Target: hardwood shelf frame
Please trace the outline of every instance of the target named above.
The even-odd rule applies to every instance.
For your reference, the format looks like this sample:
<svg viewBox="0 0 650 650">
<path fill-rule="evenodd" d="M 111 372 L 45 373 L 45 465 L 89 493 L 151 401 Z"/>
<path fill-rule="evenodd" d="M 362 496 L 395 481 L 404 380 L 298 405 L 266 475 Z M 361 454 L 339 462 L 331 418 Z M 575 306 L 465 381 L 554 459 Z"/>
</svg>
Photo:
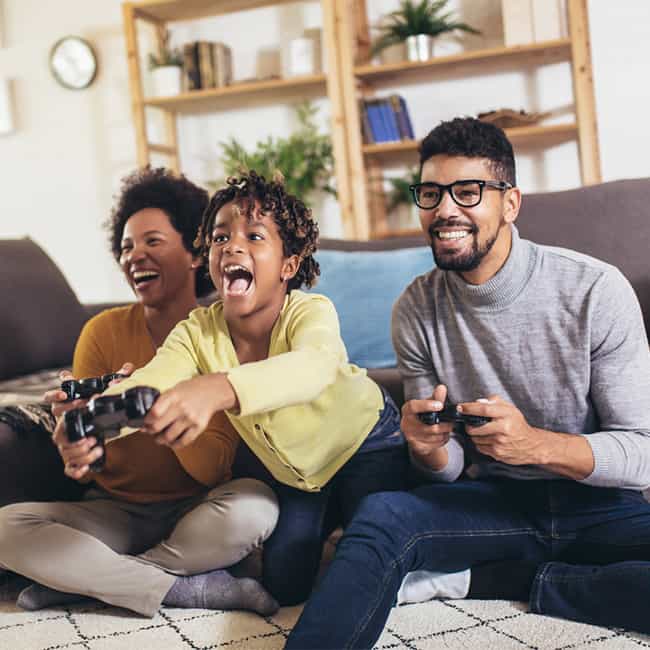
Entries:
<svg viewBox="0 0 650 650">
<path fill-rule="evenodd" d="M 222 87 L 184 92 L 174 96 L 162 97 L 149 97 L 144 100 L 145 106 L 165 108 L 172 110 L 184 110 L 203 105 L 215 105 L 220 98 L 242 97 L 253 94 L 265 94 L 272 98 L 281 93 L 295 93 L 312 88 L 322 91 L 323 96 L 326 92 L 326 76 L 322 74 L 245 82 L 240 82 Z"/>
<path fill-rule="evenodd" d="M 348 74 L 356 85 L 356 98 L 373 96 L 380 86 L 400 85 L 452 78 L 468 77 L 483 74 L 487 68 L 496 71 L 537 67 L 566 61 L 570 67 L 573 81 L 573 101 L 575 105 L 575 122 L 547 124 L 506 129 L 507 134 L 516 150 L 532 147 L 548 148 L 569 141 L 577 141 L 580 160 L 581 181 L 584 185 L 601 181 L 594 94 L 588 33 L 587 0 L 567 0 L 569 37 L 522 45 L 486 48 L 445 56 L 436 57 L 424 62 L 401 62 L 389 64 L 356 64 Z M 359 219 L 370 224 L 370 237 L 385 236 L 389 232 L 382 178 L 384 165 L 406 162 L 416 164 L 418 140 L 373 144 L 362 144 L 360 148 L 351 143 L 348 154 L 351 166 L 360 165 L 365 172 L 357 184 L 366 200 L 357 199 L 355 206 Z M 367 17 L 367 0 L 356 0 L 354 18 L 358 60 L 367 61 L 371 42 Z M 361 132 L 359 101 L 349 105 L 347 118 L 349 129 Z"/>
<path fill-rule="evenodd" d="M 503 129 L 514 146 L 524 146 L 538 143 L 540 140 L 555 144 L 575 139 L 578 133 L 578 128 L 575 122 L 562 124 L 528 126 Z M 384 143 L 368 144 L 363 145 L 362 151 L 365 156 L 389 156 L 396 154 L 416 152 L 420 142 L 414 139 Z"/>
<path fill-rule="evenodd" d="M 515 148 L 536 147 L 546 148 L 575 139 L 578 144 L 582 184 L 600 183 L 601 177 L 587 10 L 587 0 L 567 0 L 569 38 L 509 47 L 493 47 L 433 58 L 425 62 L 404 62 L 389 64 L 357 63 L 368 60 L 371 43 L 366 0 L 127 0 L 122 6 L 138 165 L 149 164 L 151 153 L 166 156 L 172 169 L 179 170 L 177 116 L 181 113 L 229 109 L 253 98 L 262 102 L 289 101 L 295 96 L 321 94 L 330 100 L 331 132 L 340 209 L 345 237 L 360 239 L 389 235 L 381 179 L 384 164 L 405 161 L 416 163 L 418 140 L 363 145 L 361 136 L 359 97 L 371 95 L 378 87 L 481 75 L 488 69 L 496 71 L 534 67 L 563 62 L 571 66 L 575 122 L 537 125 L 505 130 Z M 162 46 L 161 36 L 167 24 L 274 6 L 279 7 L 318 1 L 322 14 L 323 43 L 327 57 L 327 74 L 240 82 L 225 87 L 185 92 L 172 97 L 143 97 L 137 22 L 143 21 L 155 26 L 159 50 Z M 147 142 L 145 109 L 162 111 L 166 133 L 164 143 Z"/>
<path fill-rule="evenodd" d="M 354 71 L 355 76 L 365 82 L 376 82 L 387 83 L 399 79 L 400 83 L 409 78 L 422 78 L 423 74 L 429 75 L 437 70 L 458 73 L 460 68 L 470 67 L 475 70 L 478 63 L 481 67 L 493 64 L 514 66 L 518 68 L 524 66 L 538 66 L 571 60 L 571 42 L 569 38 L 515 46 L 480 49 L 452 55 L 436 57 L 424 62 L 403 62 L 388 64 L 355 66 Z M 477 69 L 475 74 L 481 74 Z"/>
<path fill-rule="evenodd" d="M 159 0 L 139 0 L 133 3 L 136 17 L 150 21 L 161 23 L 186 21 L 266 7 L 283 5 L 301 2 L 300 0 Z"/>
</svg>

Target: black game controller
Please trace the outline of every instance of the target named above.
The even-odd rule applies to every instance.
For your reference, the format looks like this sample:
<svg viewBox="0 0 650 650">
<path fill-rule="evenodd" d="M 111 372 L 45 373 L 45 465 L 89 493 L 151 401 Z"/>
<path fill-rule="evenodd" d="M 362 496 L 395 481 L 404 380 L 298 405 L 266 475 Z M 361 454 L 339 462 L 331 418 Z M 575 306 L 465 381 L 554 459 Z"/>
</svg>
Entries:
<svg viewBox="0 0 650 650">
<path fill-rule="evenodd" d="M 422 423 L 429 425 L 433 425 L 445 422 L 460 423 L 476 427 L 481 426 L 492 420 L 488 417 L 466 414 L 458 412 L 456 405 L 447 403 L 441 411 L 435 412 L 423 412 L 416 414 Z"/>
<path fill-rule="evenodd" d="M 126 391 L 119 395 L 101 396 L 92 400 L 84 407 L 66 412 L 64 416 L 66 434 L 70 443 L 92 436 L 97 439 L 97 444 L 103 448 L 105 439 L 116 437 L 123 426 L 137 428 L 142 426 L 144 418 L 159 395 L 159 391 L 153 388 L 144 386 L 137 386 Z M 93 471 L 100 472 L 105 463 L 105 453 L 90 466 Z"/>
<path fill-rule="evenodd" d="M 65 401 L 68 402 L 78 399 L 87 399 L 95 394 L 104 392 L 109 385 L 111 381 L 120 378 L 124 378 L 128 375 L 117 373 L 111 373 L 97 377 L 93 377 L 77 380 L 76 379 L 66 380 L 61 383 L 60 390 L 66 393 L 67 397 Z"/>
</svg>

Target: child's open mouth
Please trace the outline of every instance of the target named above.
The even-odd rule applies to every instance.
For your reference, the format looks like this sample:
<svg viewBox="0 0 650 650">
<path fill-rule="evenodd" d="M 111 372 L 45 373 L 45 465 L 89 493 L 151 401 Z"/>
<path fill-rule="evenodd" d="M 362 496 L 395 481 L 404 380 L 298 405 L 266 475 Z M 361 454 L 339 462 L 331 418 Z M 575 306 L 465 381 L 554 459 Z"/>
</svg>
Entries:
<svg viewBox="0 0 650 650">
<path fill-rule="evenodd" d="M 237 264 L 231 264 L 224 267 L 224 293 L 229 296 L 243 296 L 249 291 L 253 283 L 253 274 L 244 266 Z"/>
</svg>

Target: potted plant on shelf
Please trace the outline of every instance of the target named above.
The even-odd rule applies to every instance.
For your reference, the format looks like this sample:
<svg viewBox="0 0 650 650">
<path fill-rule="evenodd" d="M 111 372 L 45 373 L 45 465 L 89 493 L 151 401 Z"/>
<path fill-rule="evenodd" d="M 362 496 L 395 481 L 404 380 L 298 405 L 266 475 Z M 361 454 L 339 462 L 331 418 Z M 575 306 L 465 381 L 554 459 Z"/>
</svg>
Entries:
<svg viewBox="0 0 650 650">
<path fill-rule="evenodd" d="M 169 47 L 169 32 L 165 30 L 161 37 L 161 46 L 158 54 L 153 53 L 149 53 L 148 59 L 149 69 L 151 73 L 153 89 L 154 96 L 172 96 L 180 93 L 182 85 L 182 76 L 183 56 L 179 49 L 173 49 Z"/>
<path fill-rule="evenodd" d="M 452 12 L 445 10 L 449 0 L 402 0 L 399 9 L 390 13 L 385 16 L 384 23 L 377 28 L 380 33 L 371 50 L 373 56 L 389 46 L 405 42 L 407 47 L 407 57 L 409 61 L 424 61 L 430 59 L 433 54 L 433 39 L 441 34 L 459 31 L 476 34 L 481 33 L 464 22 L 459 22 L 452 19 Z"/>
<path fill-rule="evenodd" d="M 419 216 L 417 207 L 414 202 L 410 191 L 409 186 L 418 182 L 420 178 L 419 171 L 419 167 L 413 167 L 408 169 L 404 176 L 386 178 L 390 188 L 387 194 L 387 211 L 389 216 L 395 223 L 396 229 L 407 228 L 417 228 L 419 225 Z"/>
<path fill-rule="evenodd" d="M 221 143 L 222 151 L 221 162 L 227 176 L 235 175 L 244 171 L 253 170 L 269 179 L 273 178 L 278 170 L 282 173 L 287 192 L 295 195 L 305 202 L 307 197 L 315 190 L 336 194 L 330 183 L 333 173 L 333 152 L 329 135 L 319 133 L 314 120 L 317 110 L 307 101 L 295 107 L 300 128 L 287 138 L 274 138 L 269 136 L 265 141 L 259 141 L 254 151 L 248 152 L 241 143 L 231 136 L 227 142 Z"/>
</svg>

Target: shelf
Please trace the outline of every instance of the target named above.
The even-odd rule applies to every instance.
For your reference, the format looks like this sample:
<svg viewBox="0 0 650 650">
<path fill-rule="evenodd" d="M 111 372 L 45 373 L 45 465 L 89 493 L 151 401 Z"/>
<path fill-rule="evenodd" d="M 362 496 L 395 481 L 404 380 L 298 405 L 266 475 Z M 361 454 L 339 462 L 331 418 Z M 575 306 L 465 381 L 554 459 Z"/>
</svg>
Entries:
<svg viewBox="0 0 650 650">
<path fill-rule="evenodd" d="M 544 140 L 546 144 L 555 144 L 574 139 L 577 135 L 577 126 L 574 122 L 569 124 L 545 125 L 528 126 L 504 129 L 506 134 L 514 146 L 523 146 Z M 406 141 L 368 144 L 362 146 L 363 155 L 377 157 L 416 152 L 419 145 L 419 140 L 405 140 Z"/>
<path fill-rule="evenodd" d="M 129 4 L 133 7 L 136 16 L 143 19 L 161 23 L 169 21 L 182 21 L 230 13 L 263 7 L 294 3 L 299 0 L 181 0 L 138 0 Z"/>
<path fill-rule="evenodd" d="M 507 63 L 517 66 L 529 64 L 552 63 L 570 60 L 571 52 L 571 43 L 568 38 L 523 45 L 475 50 L 452 55 L 436 57 L 424 62 L 413 62 L 407 61 L 391 64 L 355 66 L 354 73 L 357 78 L 367 82 L 376 81 L 386 82 L 397 79 L 401 84 L 405 78 L 421 76 L 423 72 L 431 72 L 437 69 L 441 71 L 458 73 L 460 67 L 469 66 L 475 69 L 476 64 L 486 65 L 490 63 Z"/>
<path fill-rule="evenodd" d="M 164 108 L 175 111 L 192 109 L 208 104 L 212 105 L 220 99 L 260 93 L 265 93 L 271 96 L 275 93 L 282 94 L 289 94 L 311 88 L 321 89 L 325 93 L 326 77 L 323 73 L 282 79 L 272 79 L 259 81 L 241 82 L 222 87 L 185 92 L 174 96 L 145 98 L 144 106 Z"/>
</svg>

